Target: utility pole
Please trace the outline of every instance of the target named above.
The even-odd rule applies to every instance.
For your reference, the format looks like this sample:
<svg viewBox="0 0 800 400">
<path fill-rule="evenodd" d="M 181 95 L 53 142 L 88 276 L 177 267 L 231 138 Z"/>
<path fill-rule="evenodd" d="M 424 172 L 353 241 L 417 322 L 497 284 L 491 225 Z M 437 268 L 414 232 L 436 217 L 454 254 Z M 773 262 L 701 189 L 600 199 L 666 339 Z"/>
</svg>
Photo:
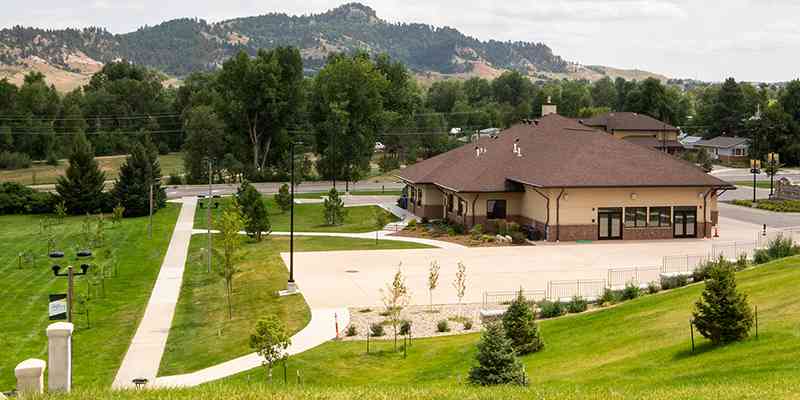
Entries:
<svg viewBox="0 0 800 400">
<path fill-rule="evenodd" d="M 211 220 L 211 209 L 212 187 L 212 161 L 209 157 L 208 162 L 208 175 L 209 179 L 208 194 L 207 198 L 208 202 L 206 205 L 207 231 L 208 250 L 207 259 L 207 272 L 211 274 L 212 266 L 212 249 Z"/>
<path fill-rule="evenodd" d="M 148 233 L 149 239 L 152 239 L 152 228 L 153 208 L 153 187 L 154 185 L 152 181 L 152 175 L 151 177 L 149 187 L 149 216 Z"/>
</svg>

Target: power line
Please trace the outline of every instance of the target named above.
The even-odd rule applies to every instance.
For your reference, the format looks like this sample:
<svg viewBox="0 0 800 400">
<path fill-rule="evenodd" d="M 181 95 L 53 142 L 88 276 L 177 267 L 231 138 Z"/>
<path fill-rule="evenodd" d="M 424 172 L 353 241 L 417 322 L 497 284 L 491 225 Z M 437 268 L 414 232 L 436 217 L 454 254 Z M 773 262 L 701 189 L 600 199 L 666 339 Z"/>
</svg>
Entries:
<svg viewBox="0 0 800 400">
<path fill-rule="evenodd" d="M 157 134 L 173 134 L 184 133 L 184 130 L 180 129 L 181 130 L 150 130 L 128 131 L 106 131 L 84 132 L 85 135 L 134 135 Z M 10 132 L 11 135 L 45 136 L 52 135 L 74 135 L 78 132 L 58 132 L 55 131 L 51 132 Z"/>
<path fill-rule="evenodd" d="M 72 117 L 53 118 L 39 117 L 34 118 L 27 116 L 22 116 L 16 117 L 0 115 L 0 120 L 11 121 L 18 121 L 22 122 L 31 121 L 45 121 L 49 122 L 62 121 L 84 121 L 109 120 L 125 120 L 148 119 L 176 118 L 182 116 L 181 114 L 171 113 L 169 114 L 135 115 L 131 115 L 109 116 L 110 115 L 100 116 Z"/>
</svg>

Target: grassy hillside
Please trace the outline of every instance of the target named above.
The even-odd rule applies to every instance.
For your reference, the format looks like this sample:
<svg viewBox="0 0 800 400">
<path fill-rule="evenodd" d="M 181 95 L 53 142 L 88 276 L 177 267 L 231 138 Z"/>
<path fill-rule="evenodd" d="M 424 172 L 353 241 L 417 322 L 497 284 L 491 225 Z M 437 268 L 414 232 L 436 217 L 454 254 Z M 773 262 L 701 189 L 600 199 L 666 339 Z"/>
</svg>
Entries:
<svg viewBox="0 0 800 400">
<path fill-rule="evenodd" d="M 112 227 L 106 218 L 105 247 L 92 249 L 95 255 L 91 262 L 90 272 L 97 272 L 106 259 L 105 249 L 114 248 L 119 262 L 116 276 L 105 280 L 105 297 L 99 296 L 95 291 L 90 301 L 90 327 L 83 316 L 75 316 L 76 330 L 74 334 L 74 385 L 78 387 L 110 385 L 142 315 L 167 247 L 179 210 L 178 206 L 171 204 L 154 215 L 153 239 L 147 239 L 147 218 L 125 219 L 120 225 Z M 0 393 L 15 386 L 14 367 L 27 358 L 47 359 L 47 341 L 45 330 L 48 325 L 48 294 L 66 293 L 66 278 L 55 278 L 50 268 L 52 264 L 47 257 L 47 241 L 40 232 L 38 216 L 0 216 L 0 274 L 3 278 L 1 299 L 0 322 L 3 328 L 0 334 Z M 64 250 L 67 256 L 60 265 L 75 263 L 73 257 L 81 235 L 83 217 L 67 217 L 62 225 L 53 228 L 57 235 L 56 248 Z M 17 254 L 29 251 L 36 255 L 35 264 L 25 263 L 20 269 Z M 80 296 L 86 296 L 87 280 L 85 276 L 76 278 L 75 293 Z"/>
</svg>

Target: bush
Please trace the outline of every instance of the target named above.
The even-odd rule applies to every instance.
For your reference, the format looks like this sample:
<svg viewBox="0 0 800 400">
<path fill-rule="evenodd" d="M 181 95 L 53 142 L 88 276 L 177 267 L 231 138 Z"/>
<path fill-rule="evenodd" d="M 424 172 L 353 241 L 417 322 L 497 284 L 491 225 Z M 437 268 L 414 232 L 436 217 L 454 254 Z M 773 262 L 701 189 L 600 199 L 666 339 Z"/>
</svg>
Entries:
<svg viewBox="0 0 800 400">
<path fill-rule="evenodd" d="M 50 193 L 42 192 L 38 192 L 30 188 L 20 184 L 12 182 L 0 183 L 0 215 L 13 214 L 41 214 L 54 212 L 55 198 Z"/>
<path fill-rule="evenodd" d="M 374 323 L 370 325 L 370 328 L 371 336 L 376 337 L 380 337 L 385 335 L 385 333 L 383 325 L 379 323 Z"/>
<path fill-rule="evenodd" d="M 503 316 L 502 323 L 506 336 L 511 340 L 513 348 L 517 354 L 522 355 L 540 351 L 544 346 L 537 324 L 535 322 L 535 314 L 531 308 L 523 294 L 521 289 L 515 298 L 512 302 Z"/>
<path fill-rule="evenodd" d="M 288 184 L 284 184 L 279 188 L 279 192 L 274 195 L 274 199 L 277 204 L 283 213 L 284 212 L 289 211 L 291 207 L 291 203 L 292 201 L 291 196 L 290 189 Z"/>
<path fill-rule="evenodd" d="M 409 335 L 411 332 L 412 323 L 408 320 L 405 320 L 401 321 L 399 333 L 401 335 Z"/>
<path fill-rule="evenodd" d="M 173 174 L 170 174 L 167 180 L 167 185 L 182 185 L 183 183 L 183 177 L 179 174 L 175 173 L 171 173 Z"/>
<path fill-rule="evenodd" d="M 417 222 L 416 219 L 413 219 L 408 222 L 406 227 L 410 230 L 415 230 L 417 226 Z"/>
<path fill-rule="evenodd" d="M 470 319 L 468 319 L 464 321 L 463 326 L 464 330 L 471 330 L 473 327 L 473 321 Z"/>
<path fill-rule="evenodd" d="M 713 268 L 717 266 L 730 266 L 733 264 L 725 259 L 723 255 L 721 255 L 715 260 L 710 260 L 703 263 L 698 266 L 694 270 L 692 274 L 692 278 L 693 282 L 697 282 L 704 281 L 707 277 L 709 271 Z"/>
<path fill-rule="evenodd" d="M 337 190 L 332 188 L 328 193 L 327 197 L 324 201 L 323 210 L 325 225 L 332 226 L 342 225 L 347 214 L 347 212 Z"/>
<path fill-rule="evenodd" d="M 357 334 L 357 329 L 355 325 L 349 325 L 346 331 L 346 336 L 351 337 L 356 336 Z"/>
<path fill-rule="evenodd" d="M 568 313 L 580 313 L 586 311 L 588 308 L 588 302 L 580 296 L 574 296 L 569 303 L 566 304 L 566 309 Z"/>
<path fill-rule="evenodd" d="M 605 306 L 613 304 L 619 301 L 620 298 L 619 293 L 612 290 L 608 288 L 605 288 L 601 296 L 598 300 L 600 305 Z"/>
<path fill-rule="evenodd" d="M 661 280 L 660 285 L 663 290 L 667 290 L 682 287 L 688 285 L 688 276 L 680 274 L 682 275 L 678 275 L 667 277 L 662 277 Z"/>
<path fill-rule="evenodd" d="M 744 253 L 739 255 L 735 264 L 736 266 L 736 270 L 739 271 L 746 269 L 749 265 L 749 263 L 746 252 Z"/>
<path fill-rule="evenodd" d="M 456 231 L 452 226 L 447 228 L 447 232 L 448 236 L 456 236 Z"/>
<path fill-rule="evenodd" d="M 517 244 L 517 245 L 526 243 L 525 242 L 525 234 L 519 231 L 512 231 L 510 232 L 511 240 L 512 244 Z"/>
<path fill-rule="evenodd" d="M 565 314 L 566 312 L 562 303 L 558 301 L 553 302 L 546 300 L 544 300 L 538 303 L 539 311 L 539 316 L 542 318 L 551 318 L 558 317 Z"/>
<path fill-rule="evenodd" d="M 621 301 L 631 300 L 637 298 L 641 295 L 641 290 L 637 283 L 635 284 L 629 281 L 621 293 Z"/>
<path fill-rule="evenodd" d="M 747 337 L 753 322 L 753 316 L 745 295 L 737 291 L 735 273 L 733 267 L 728 265 L 718 265 L 711 268 L 705 283 L 706 286 L 701 298 L 695 305 L 694 318 L 693 323 L 700 333 L 714 344 L 722 344 L 741 340 Z"/>
<path fill-rule="evenodd" d="M 439 320 L 437 324 L 437 332 L 444 333 L 444 332 L 448 332 L 450 331 L 449 324 L 447 320 Z"/>
<path fill-rule="evenodd" d="M 428 218 L 426 217 L 422 217 L 420 222 L 423 224 L 428 224 L 430 222 Z"/>
<path fill-rule="evenodd" d="M 793 240 L 790 238 L 785 238 L 781 235 L 778 235 L 775 239 L 771 240 L 766 248 L 757 250 L 754 255 L 754 264 L 762 264 L 774 260 L 800 254 L 800 247 L 794 244 Z"/>
<path fill-rule="evenodd" d="M 464 225 L 455 223 L 457 224 L 452 224 L 450 225 L 453 230 L 454 230 L 455 234 L 459 235 L 463 235 L 464 234 L 466 230 L 464 226 Z"/>
<path fill-rule="evenodd" d="M 735 205 L 747 207 L 751 207 L 753 206 L 753 202 L 750 200 L 733 200 L 732 204 L 733 203 Z"/>
<path fill-rule="evenodd" d="M 661 289 L 660 285 L 657 281 L 652 281 L 648 283 L 648 292 L 649 294 L 653 294 L 658 293 Z"/>
<path fill-rule="evenodd" d="M 523 368 L 516 356 L 511 340 L 504 334 L 502 326 L 497 323 L 488 324 L 481 335 L 481 339 L 477 346 L 478 350 L 476 356 L 478 364 L 470 369 L 469 376 L 469 382 L 475 384 L 484 386 L 506 384 L 527 385 L 527 377 Z"/>
<path fill-rule="evenodd" d="M 755 206 L 756 208 L 776 212 L 800 212 L 800 200 L 759 200 Z"/>
<path fill-rule="evenodd" d="M 31 161 L 30 157 L 26 154 L 22 153 L 4 151 L 0 153 L 0 169 L 6 169 L 10 170 L 19 169 L 29 168 L 31 165 Z"/>
<path fill-rule="evenodd" d="M 483 230 L 483 225 L 479 224 L 476 224 L 471 228 L 469 232 L 471 236 L 474 240 L 480 240 L 483 235 L 484 231 Z"/>
</svg>

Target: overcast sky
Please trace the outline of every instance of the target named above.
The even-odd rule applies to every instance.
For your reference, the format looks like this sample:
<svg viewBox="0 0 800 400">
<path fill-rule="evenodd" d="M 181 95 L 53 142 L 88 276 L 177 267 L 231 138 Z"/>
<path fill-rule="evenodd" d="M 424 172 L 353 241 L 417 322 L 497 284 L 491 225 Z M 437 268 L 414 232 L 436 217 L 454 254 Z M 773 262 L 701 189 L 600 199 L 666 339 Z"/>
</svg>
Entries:
<svg viewBox="0 0 800 400">
<path fill-rule="evenodd" d="M 751 81 L 781 81 L 800 78 L 800 0 L 515 0 L 474 2 L 461 0 L 364 0 L 383 19 L 394 22 L 421 22 L 441 26 L 450 26 L 479 39 L 517 40 L 543 42 L 567 60 L 587 64 L 597 64 L 623 68 L 638 68 L 675 77 L 687 77 L 718 82 L 729 76 Z M 102 26 L 115 33 L 128 32 L 146 24 L 152 25 L 178 17 L 199 17 L 212 21 L 276 12 L 295 14 L 321 12 L 346 2 L 323 0 L 288 1 L 268 0 L 41 0 L 31 3 L 20 0 L 1 0 L 0 27 L 20 25 L 52 28 Z"/>
</svg>

